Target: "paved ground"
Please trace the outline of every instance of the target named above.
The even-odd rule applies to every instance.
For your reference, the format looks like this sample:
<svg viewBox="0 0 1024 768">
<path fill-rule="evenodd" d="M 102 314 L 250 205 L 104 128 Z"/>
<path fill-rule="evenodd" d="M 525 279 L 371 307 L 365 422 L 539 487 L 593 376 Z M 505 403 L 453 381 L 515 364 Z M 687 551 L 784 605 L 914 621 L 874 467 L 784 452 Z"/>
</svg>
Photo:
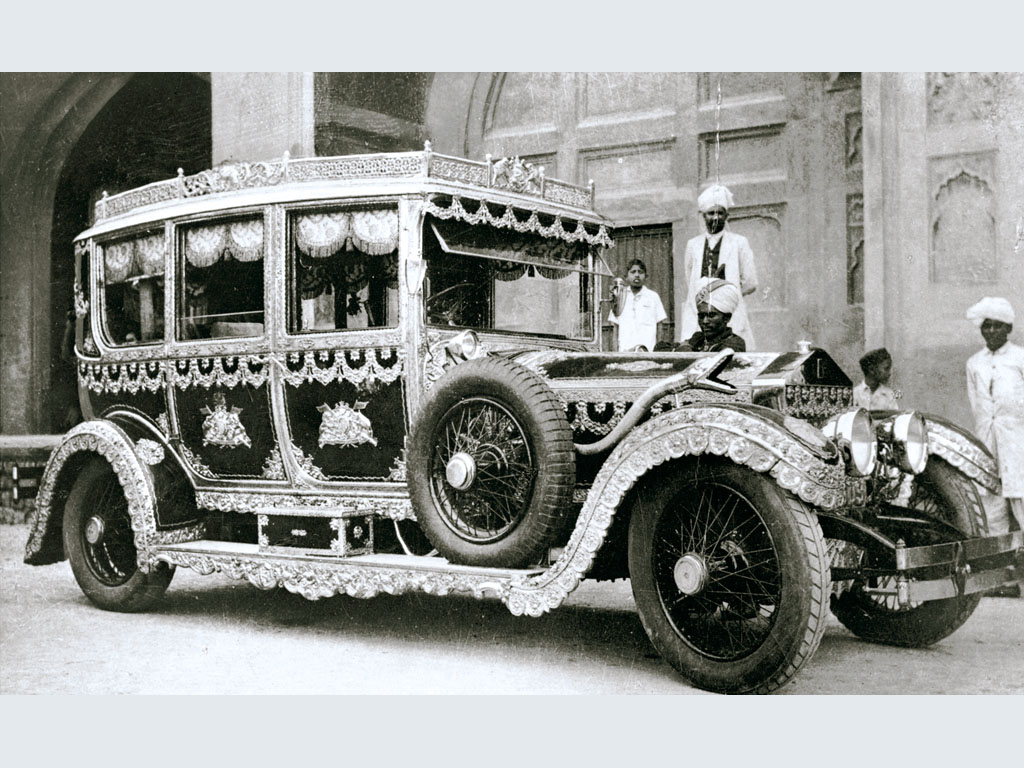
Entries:
<svg viewBox="0 0 1024 768">
<path fill-rule="evenodd" d="M 561 608 L 539 619 L 514 617 L 498 601 L 413 594 L 361 600 L 344 597 L 312 602 L 282 590 L 266 592 L 220 575 L 204 576 L 179 568 L 159 610 L 143 615 L 112 614 L 95 609 L 78 589 L 67 563 L 35 568 L 21 563 L 28 526 L 0 526 L 0 694 L 183 694 L 187 693 L 450 694 L 703 694 L 685 684 L 651 649 L 634 610 L 628 583 L 584 583 Z M 966 626 L 934 647 L 921 650 L 890 649 L 861 642 L 832 619 L 816 656 L 782 692 L 788 694 L 1005 694 L 1024 692 L 1024 600 L 986 598 Z"/>
</svg>

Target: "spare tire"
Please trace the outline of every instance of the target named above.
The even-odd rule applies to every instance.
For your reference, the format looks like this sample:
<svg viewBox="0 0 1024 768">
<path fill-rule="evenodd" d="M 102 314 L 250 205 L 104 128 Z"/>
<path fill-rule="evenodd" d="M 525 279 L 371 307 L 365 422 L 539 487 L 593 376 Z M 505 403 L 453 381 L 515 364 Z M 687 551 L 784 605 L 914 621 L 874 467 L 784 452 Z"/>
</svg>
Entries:
<svg viewBox="0 0 1024 768">
<path fill-rule="evenodd" d="M 410 436 L 407 466 L 411 500 L 420 526 L 439 553 L 454 563 L 494 567 L 519 568 L 536 564 L 566 530 L 575 478 L 575 460 L 572 433 L 560 401 L 539 376 L 506 358 L 484 358 L 463 362 L 446 373 L 424 405 Z"/>
</svg>

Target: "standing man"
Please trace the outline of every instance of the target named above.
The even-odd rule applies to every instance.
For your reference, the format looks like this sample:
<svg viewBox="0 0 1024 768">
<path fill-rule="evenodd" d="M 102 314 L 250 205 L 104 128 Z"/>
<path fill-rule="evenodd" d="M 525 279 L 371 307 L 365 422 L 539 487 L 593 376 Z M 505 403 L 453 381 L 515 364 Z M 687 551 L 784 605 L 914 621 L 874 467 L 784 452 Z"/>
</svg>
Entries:
<svg viewBox="0 0 1024 768">
<path fill-rule="evenodd" d="M 645 287 L 647 272 L 644 262 L 639 259 L 633 259 L 628 266 L 624 285 L 617 280 L 613 292 L 613 302 L 608 321 L 618 327 L 618 351 L 630 351 L 642 346 L 645 351 L 653 351 L 657 340 L 657 325 L 668 318 L 659 296 L 656 292 Z"/>
<path fill-rule="evenodd" d="M 968 359 L 966 367 L 968 394 L 976 422 L 976 433 L 997 459 L 1002 486 L 1001 497 L 985 493 L 983 499 L 991 534 L 1005 533 L 1010 527 L 1007 505 L 1019 528 L 1024 529 L 1024 348 L 1008 341 L 1014 320 L 1014 310 L 1005 298 L 986 297 L 968 310 L 966 318 L 978 326 L 986 346 Z"/>
<path fill-rule="evenodd" d="M 743 297 L 757 290 L 757 278 L 753 253 L 746 238 L 725 229 L 730 209 L 734 204 L 730 191 L 724 185 L 712 184 L 699 195 L 697 202 L 699 211 L 703 217 L 706 234 L 691 238 L 686 245 L 683 268 L 687 283 L 687 295 L 682 304 L 679 339 L 684 342 L 699 330 L 696 309 L 696 297 L 702 277 L 719 278 L 739 287 L 742 296 L 732 318 L 731 327 L 736 334 L 744 339 L 748 351 L 754 351 L 754 338 Z"/>
</svg>

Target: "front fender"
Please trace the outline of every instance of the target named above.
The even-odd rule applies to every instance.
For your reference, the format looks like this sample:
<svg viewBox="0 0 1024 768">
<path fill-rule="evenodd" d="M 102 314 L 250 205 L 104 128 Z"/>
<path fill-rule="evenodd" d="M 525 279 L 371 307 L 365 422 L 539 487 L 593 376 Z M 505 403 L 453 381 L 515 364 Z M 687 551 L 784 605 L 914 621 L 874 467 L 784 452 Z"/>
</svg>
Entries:
<svg viewBox="0 0 1024 768">
<path fill-rule="evenodd" d="M 506 600 L 513 614 L 541 615 L 561 603 L 592 567 L 596 554 L 603 544 L 619 507 L 632 487 L 652 469 L 674 459 L 705 454 L 726 456 L 737 463 L 773 476 L 781 486 L 819 509 L 836 509 L 846 504 L 846 471 L 840 459 L 830 462 L 816 456 L 782 427 L 756 413 L 726 406 L 683 406 L 652 418 L 631 431 L 611 452 L 597 473 L 568 542 L 553 565 L 544 572 L 512 581 Z"/>
<path fill-rule="evenodd" d="M 693 405 L 672 410 L 653 418 L 629 434 L 616 449 L 609 461 L 617 454 L 621 463 L 625 456 L 637 456 L 630 464 L 638 471 L 630 485 L 651 468 L 672 459 L 707 454 L 727 457 L 736 463 L 773 476 L 780 485 L 814 507 L 825 510 L 838 508 L 846 504 L 846 471 L 841 459 L 827 460 L 817 455 L 781 425 L 749 409 L 719 405 Z"/>
<path fill-rule="evenodd" d="M 923 414 L 925 419 L 928 432 L 928 448 L 930 453 L 939 457 L 993 494 L 998 495 L 1002 489 L 997 463 L 984 444 L 975 436 L 963 428 L 944 418 L 930 414 Z"/>
</svg>

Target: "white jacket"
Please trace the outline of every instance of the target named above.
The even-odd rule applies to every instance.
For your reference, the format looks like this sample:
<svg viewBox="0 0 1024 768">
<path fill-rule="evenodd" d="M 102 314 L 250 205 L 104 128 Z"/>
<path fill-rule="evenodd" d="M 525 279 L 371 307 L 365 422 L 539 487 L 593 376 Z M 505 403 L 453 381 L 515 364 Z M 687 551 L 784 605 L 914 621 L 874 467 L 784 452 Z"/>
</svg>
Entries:
<svg viewBox="0 0 1024 768">
<path fill-rule="evenodd" d="M 719 253 L 719 266 L 725 265 L 725 280 L 738 286 L 743 295 L 757 289 L 757 278 L 753 254 L 748 240 L 744 236 L 725 230 L 722 234 L 722 241 Z M 687 243 L 684 256 L 684 271 L 687 282 L 687 295 L 682 304 L 680 318 L 678 337 L 683 342 L 699 330 L 695 301 L 703 258 L 704 244 L 708 235 L 704 234 L 690 239 Z M 754 336 L 748 318 L 745 302 L 742 298 L 729 323 L 734 333 L 745 340 L 748 351 L 754 351 Z"/>
</svg>

